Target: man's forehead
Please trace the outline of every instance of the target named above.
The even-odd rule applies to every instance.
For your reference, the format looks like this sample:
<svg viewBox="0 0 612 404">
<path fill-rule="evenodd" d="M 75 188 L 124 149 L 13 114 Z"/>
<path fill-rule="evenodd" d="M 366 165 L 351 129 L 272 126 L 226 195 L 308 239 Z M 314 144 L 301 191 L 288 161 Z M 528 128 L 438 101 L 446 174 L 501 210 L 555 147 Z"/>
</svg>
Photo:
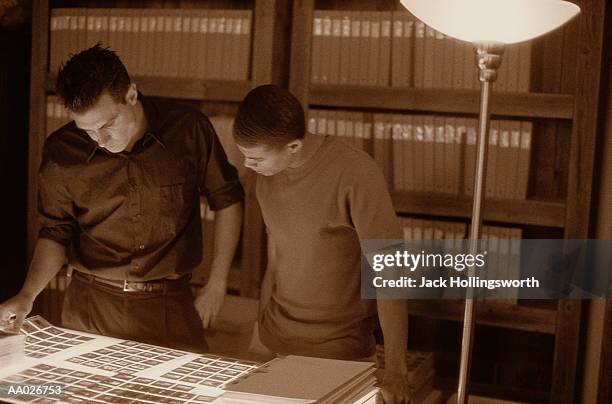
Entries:
<svg viewBox="0 0 612 404">
<path fill-rule="evenodd" d="M 237 145 L 238 149 L 246 156 L 256 156 L 264 154 L 268 154 L 275 151 L 276 149 L 268 145 L 262 144 L 257 144 L 259 145 L 247 146 L 241 145 Z"/>
<path fill-rule="evenodd" d="M 115 117 L 117 114 L 117 105 L 110 96 L 103 94 L 93 106 L 87 110 L 81 113 L 71 112 L 70 114 L 80 128 L 85 129 L 96 129 Z"/>
</svg>

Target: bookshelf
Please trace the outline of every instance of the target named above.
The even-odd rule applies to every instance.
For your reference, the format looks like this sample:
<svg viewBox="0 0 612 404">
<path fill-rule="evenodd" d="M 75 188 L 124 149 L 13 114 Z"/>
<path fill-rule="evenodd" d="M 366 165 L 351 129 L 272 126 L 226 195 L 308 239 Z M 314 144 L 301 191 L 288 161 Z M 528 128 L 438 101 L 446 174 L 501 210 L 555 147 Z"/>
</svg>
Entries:
<svg viewBox="0 0 612 404">
<path fill-rule="evenodd" d="M 484 220 L 533 228 L 535 233 L 543 227 L 555 230 L 565 238 L 588 238 L 592 231 L 589 227 L 597 122 L 597 101 L 600 95 L 600 74 L 604 25 L 605 0 L 577 0 L 582 10 L 578 18 L 561 30 L 534 41 L 531 62 L 530 92 L 495 92 L 492 98 L 493 120 L 497 117 L 526 119 L 534 123 L 534 139 L 529 176 L 530 185 L 527 200 L 486 199 L 484 206 Z M 383 1 L 379 2 L 328 0 L 295 0 L 293 14 L 289 89 L 299 98 L 305 108 L 357 110 L 368 113 L 393 112 L 421 112 L 475 117 L 478 110 L 479 91 L 470 89 L 424 88 L 337 84 L 311 84 L 311 57 L 313 46 L 313 20 L 316 10 L 335 11 L 387 11 L 402 10 L 398 1 Z M 565 300 L 540 305 L 524 304 L 509 306 L 492 302 L 478 305 L 477 324 L 549 334 L 555 337 L 550 390 L 543 401 L 558 403 L 573 403 L 578 357 L 581 301 Z M 396 190 L 391 192 L 397 213 L 469 220 L 471 213 L 471 197 Z M 462 303 L 410 301 L 410 314 L 431 318 L 462 321 Z"/>
<path fill-rule="evenodd" d="M 35 1 L 32 18 L 33 34 L 31 65 L 29 153 L 28 170 L 28 257 L 32 256 L 37 234 L 37 176 L 46 130 L 46 96 L 54 91 L 55 74 L 49 72 L 50 48 L 50 17 L 52 8 L 129 8 L 133 7 L 155 9 L 169 8 L 182 9 L 230 9 L 243 8 L 252 10 L 250 54 L 248 80 L 231 80 L 144 76 L 135 75 L 131 78 L 147 96 L 199 102 L 206 104 L 217 102 L 238 104 L 251 88 L 266 83 L 282 83 L 287 74 L 282 62 L 286 57 L 281 32 L 287 29 L 289 10 L 289 4 L 286 0 L 194 1 L 177 1 L 171 2 L 149 1 L 135 3 L 122 1 L 101 2 L 89 1 L 65 2 L 64 1 Z M 258 279 L 263 270 L 265 252 L 262 221 L 254 193 L 253 176 L 247 176 L 245 187 L 246 194 L 244 211 L 241 259 L 239 268 L 232 268 L 227 285 L 242 295 L 253 297 L 258 295 Z M 46 304 L 52 304 L 52 298 L 47 297 Z"/>
</svg>

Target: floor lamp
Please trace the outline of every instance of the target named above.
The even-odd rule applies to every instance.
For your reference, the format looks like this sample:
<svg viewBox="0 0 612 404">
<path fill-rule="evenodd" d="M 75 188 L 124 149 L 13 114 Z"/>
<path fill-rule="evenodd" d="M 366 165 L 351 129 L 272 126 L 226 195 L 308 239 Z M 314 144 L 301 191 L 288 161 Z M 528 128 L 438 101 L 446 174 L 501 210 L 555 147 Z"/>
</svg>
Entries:
<svg viewBox="0 0 612 404">
<path fill-rule="evenodd" d="M 542 35 L 557 28 L 579 13 L 580 9 L 577 5 L 564 0 L 400 0 L 401 4 L 420 20 L 434 29 L 448 36 L 472 43 L 475 49 L 481 89 L 476 160 L 475 164 L 472 218 L 469 240 L 469 254 L 477 254 L 482 214 L 483 191 L 485 187 L 487 152 L 487 134 L 489 129 L 491 85 L 496 79 L 505 45 L 526 41 Z M 468 289 L 465 302 L 461 357 L 457 397 L 460 404 L 467 403 L 468 396 L 467 391 L 474 329 L 475 305 L 472 289 Z M 474 274 L 474 267 L 467 272 L 471 278 Z"/>
</svg>

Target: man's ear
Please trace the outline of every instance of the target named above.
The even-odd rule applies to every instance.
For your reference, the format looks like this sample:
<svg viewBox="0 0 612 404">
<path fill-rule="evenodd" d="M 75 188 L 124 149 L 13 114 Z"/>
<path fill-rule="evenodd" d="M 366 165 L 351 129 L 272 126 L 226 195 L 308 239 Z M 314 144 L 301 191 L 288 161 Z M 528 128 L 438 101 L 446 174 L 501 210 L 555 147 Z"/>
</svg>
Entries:
<svg viewBox="0 0 612 404">
<path fill-rule="evenodd" d="M 297 139 L 288 143 L 287 146 L 289 149 L 290 153 L 294 154 L 301 150 L 301 149 L 303 146 L 303 140 L 301 139 Z"/>
<path fill-rule="evenodd" d="M 136 105 L 138 96 L 138 93 L 137 88 L 135 83 L 131 83 L 127 91 L 125 96 L 125 100 L 127 104 L 132 106 Z"/>
</svg>

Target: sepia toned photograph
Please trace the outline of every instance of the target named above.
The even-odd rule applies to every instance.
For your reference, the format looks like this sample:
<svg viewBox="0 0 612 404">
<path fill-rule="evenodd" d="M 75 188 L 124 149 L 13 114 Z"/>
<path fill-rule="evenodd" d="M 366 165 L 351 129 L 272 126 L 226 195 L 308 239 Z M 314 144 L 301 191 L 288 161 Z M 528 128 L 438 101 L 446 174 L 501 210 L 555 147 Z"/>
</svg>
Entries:
<svg viewBox="0 0 612 404">
<path fill-rule="evenodd" d="M 608 0 L 0 0 L 0 160 L 9 184 L 0 203 L 4 227 L 0 271 L 0 403 L 441 404 L 612 404 L 612 42 L 612 6 Z"/>
</svg>

